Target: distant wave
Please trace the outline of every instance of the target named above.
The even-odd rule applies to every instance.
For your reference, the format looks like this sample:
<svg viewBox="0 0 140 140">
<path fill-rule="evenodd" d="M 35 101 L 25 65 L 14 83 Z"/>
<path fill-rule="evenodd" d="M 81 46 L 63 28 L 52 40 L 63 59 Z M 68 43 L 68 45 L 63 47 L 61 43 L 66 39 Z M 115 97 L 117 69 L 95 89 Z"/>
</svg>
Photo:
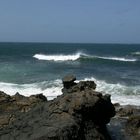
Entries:
<svg viewBox="0 0 140 140">
<path fill-rule="evenodd" d="M 39 59 L 40 60 L 46 60 L 51 61 L 49 60 L 54 61 L 69 61 L 67 60 L 71 61 L 69 60 L 74 61 L 78 59 L 79 59 L 82 53 L 75 53 L 77 54 L 67 55 L 50 55 L 40 54 L 36 54 L 32 57 Z"/>
<path fill-rule="evenodd" d="M 132 52 L 132 55 L 139 55 L 140 57 L 140 52 L 138 51 L 136 52 Z"/>
<path fill-rule="evenodd" d="M 93 55 L 89 55 L 84 53 L 78 52 L 78 53 L 67 55 L 59 54 L 61 55 L 51 55 L 39 54 L 35 54 L 33 57 L 39 60 L 55 61 L 72 61 L 81 60 L 85 59 L 83 60 L 90 59 L 101 59 L 108 60 L 117 61 L 121 61 L 132 62 L 137 61 L 137 59 L 131 58 L 132 59 L 121 57 L 112 57 L 108 56 L 110 57 L 99 56 Z"/>
<path fill-rule="evenodd" d="M 103 57 L 97 56 L 97 58 L 111 60 L 120 61 L 133 62 L 138 60 L 133 58 L 134 59 L 132 59 L 120 57 Z"/>
</svg>

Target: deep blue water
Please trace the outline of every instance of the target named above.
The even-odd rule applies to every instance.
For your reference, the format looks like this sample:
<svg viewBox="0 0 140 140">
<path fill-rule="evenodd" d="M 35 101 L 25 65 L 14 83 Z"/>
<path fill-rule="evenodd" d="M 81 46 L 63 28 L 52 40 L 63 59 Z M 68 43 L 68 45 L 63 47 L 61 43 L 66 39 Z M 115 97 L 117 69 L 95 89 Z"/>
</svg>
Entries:
<svg viewBox="0 0 140 140">
<path fill-rule="evenodd" d="M 30 92 L 34 91 L 37 87 L 40 89 L 38 92 L 48 92 L 50 89 L 50 87 L 54 89 L 59 87 L 57 82 L 61 83 L 60 80 L 63 76 L 70 73 L 76 75 L 77 79 L 79 80 L 87 78 L 90 79 L 94 78 L 98 83 L 101 91 L 104 90 L 113 94 L 121 94 L 129 95 L 134 95 L 138 98 L 140 94 L 140 45 L 128 44 L 76 44 L 54 43 L 0 43 L 0 84 L 1 82 L 0 88 L 8 92 L 12 91 L 13 92 L 22 89 L 27 90 L 24 92 Z M 113 88 L 109 89 L 109 84 Z M 127 90 L 122 91 L 123 87 Z M 6 90 L 5 87 L 9 88 L 9 90 Z M 52 89 L 50 92 L 53 94 Z"/>
</svg>

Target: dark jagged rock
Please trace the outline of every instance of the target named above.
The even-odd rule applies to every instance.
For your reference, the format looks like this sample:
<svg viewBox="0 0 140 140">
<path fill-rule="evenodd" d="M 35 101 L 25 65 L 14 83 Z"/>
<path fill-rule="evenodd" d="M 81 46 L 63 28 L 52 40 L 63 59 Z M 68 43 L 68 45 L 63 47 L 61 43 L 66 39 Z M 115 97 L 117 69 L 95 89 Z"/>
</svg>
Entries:
<svg viewBox="0 0 140 140">
<path fill-rule="evenodd" d="M 122 106 L 118 104 L 115 104 L 116 115 L 115 117 L 111 119 L 110 125 L 108 127 L 113 140 L 139 140 L 140 138 L 140 107 L 138 106 L 134 106 L 130 105 Z"/>
<path fill-rule="evenodd" d="M 76 78 L 74 75 L 68 75 L 66 76 L 62 79 L 62 80 L 64 88 L 68 89 L 69 88 L 76 84 L 76 83 L 73 82 L 77 79 Z"/>
<path fill-rule="evenodd" d="M 73 84 L 76 78 L 72 77 L 65 78 L 64 77 L 63 81 L 65 93 L 55 99 L 51 101 L 45 102 L 44 97 L 36 96 L 29 97 L 31 102 L 34 102 L 34 97 L 38 99 L 43 99 L 43 102 L 40 102 L 30 109 L 30 111 L 24 113 L 20 113 L 16 114 L 16 119 L 10 123 L 7 127 L 2 127 L 0 130 L 0 139 L 3 140 L 43 140 L 101 140 L 109 140 L 111 139 L 106 129 L 106 125 L 115 114 L 115 108 L 111 102 L 109 94 L 104 96 L 100 93 L 94 91 L 96 84 L 92 81 L 84 81 Z M 26 99 L 18 94 L 16 94 L 13 100 L 20 99 L 21 101 L 25 100 L 26 105 L 27 104 Z M 8 99 L 13 97 L 6 96 Z M 65 85 L 65 82 L 70 85 Z M 70 90 L 69 94 L 66 93 Z M 65 81 L 69 81 L 68 83 Z"/>
<path fill-rule="evenodd" d="M 39 94 L 28 97 L 23 96 L 18 93 L 17 92 L 14 96 L 10 96 L 5 93 L 0 91 L 0 128 L 2 128 L 8 125 L 13 121 L 16 120 L 16 116 L 17 116 L 16 114 L 20 112 L 24 112 L 24 113 L 29 111 L 30 110 L 37 104 L 40 102 L 42 102 L 47 101 L 46 97 L 41 94 Z"/>
<path fill-rule="evenodd" d="M 135 140 L 136 138 L 139 139 L 140 139 L 140 114 L 138 115 L 134 115 L 130 117 L 129 118 L 126 123 L 126 130 L 128 134 L 129 132 L 129 135 L 132 136 L 130 137 L 135 136 Z"/>
<path fill-rule="evenodd" d="M 73 82 L 76 80 L 76 77 L 72 75 L 68 75 L 66 76 L 62 79 L 63 83 L 63 87 L 62 91 L 64 94 L 67 93 L 80 92 L 88 89 L 89 90 L 95 90 L 96 89 L 96 85 L 94 81 L 81 81 L 78 83 Z"/>
<path fill-rule="evenodd" d="M 115 105 L 115 106 L 117 113 L 116 115 L 120 117 L 131 117 L 131 116 L 140 114 L 140 107 L 136 106 L 129 105 L 123 106 L 122 106 L 118 104 L 119 105 Z"/>
</svg>

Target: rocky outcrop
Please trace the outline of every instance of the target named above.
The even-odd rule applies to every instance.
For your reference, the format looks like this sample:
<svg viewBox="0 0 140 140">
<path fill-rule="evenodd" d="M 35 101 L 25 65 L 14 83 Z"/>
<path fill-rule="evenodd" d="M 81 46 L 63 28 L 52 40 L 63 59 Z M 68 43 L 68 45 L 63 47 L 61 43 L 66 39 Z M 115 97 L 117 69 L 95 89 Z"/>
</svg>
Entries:
<svg viewBox="0 0 140 140">
<path fill-rule="evenodd" d="M 63 94 L 68 93 L 79 92 L 83 91 L 87 89 L 87 90 L 94 91 L 96 89 L 96 85 L 94 81 L 81 81 L 78 83 L 75 82 L 76 78 L 76 77 L 72 75 L 67 75 L 69 76 L 65 76 L 62 80 L 63 84 L 63 89 L 62 90 Z"/>
<path fill-rule="evenodd" d="M 130 117 L 129 118 L 126 123 L 126 127 L 125 125 L 126 128 L 126 131 L 129 135 L 129 137 L 134 138 L 132 139 L 139 140 L 140 138 L 140 114 L 138 115 L 134 115 Z"/>
<path fill-rule="evenodd" d="M 46 97 L 41 94 L 33 95 L 29 97 L 27 97 L 23 96 L 18 93 L 17 92 L 14 96 L 10 96 L 5 93 L 0 91 L 0 128 L 6 127 L 8 125 L 15 120 L 16 120 L 16 117 L 18 113 L 23 113 L 27 112 L 33 108 L 35 106 L 41 102 L 45 102 L 47 101 Z"/>
<path fill-rule="evenodd" d="M 8 126 L 0 128 L 0 139 L 3 140 L 44 140 L 63 140 L 61 139 L 68 140 L 107 140 L 111 139 L 108 133 L 106 128 L 106 124 L 109 123 L 111 117 L 115 116 L 115 109 L 110 99 L 110 95 L 106 95 L 104 96 L 100 93 L 95 91 L 96 85 L 93 81 L 82 81 L 78 83 L 75 82 L 76 79 L 75 76 L 68 76 L 63 78 L 63 82 L 64 88 L 61 90 L 65 93 L 51 101 L 46 101 L 43 95 L 38 95 L 29 97 L 31 99 L 26 99 L 27 97 L 23 97 L 19 94 L 14 97 L 11 97 L 5 94 L 4 95 L 7 101 L 5 103 L 1 98 L 2 102 L 1 103 L 6 105 L 11 99 L 16 100 L 17 108 L 20 108 L 16 116 L 15 121 L 12 121 Z M 31 107 L 27 109 L 27 111 L 21 108 L 20 105 L 29 107 L 28 100 L 33 103 L 37 98 L 38 103 Z M 4 113 L 4 107 L 2 111 Z M 19 102 L 17 103 L 17 99 Z M 14 111 L 14 106 L 13 109 Z"/>
<path fill-rule="evenodd" d="M 118 104 L 115 104 L 116 116 L 112 118 L 109 126 L 108 127 L 109 130 L 113 140 L 139 140 L 140 138 L 140 107 L 138 106 L 134 106 L 130 105 L 122 106 Z"/>
</svg>

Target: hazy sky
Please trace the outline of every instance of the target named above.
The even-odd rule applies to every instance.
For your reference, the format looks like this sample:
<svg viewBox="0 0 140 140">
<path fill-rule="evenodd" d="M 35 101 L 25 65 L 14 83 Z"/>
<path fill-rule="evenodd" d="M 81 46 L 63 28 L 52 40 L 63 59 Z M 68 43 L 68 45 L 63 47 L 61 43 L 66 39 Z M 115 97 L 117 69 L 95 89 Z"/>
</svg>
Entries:
<svg viewBox="0 0 140 140">
<path fill-rule="evenodd" d="M 140 0 L 0 0 L 0 41 L 7 41 L 30 42 L 74 42 L 97 43 L 140 43 Z"/>
</svg>

